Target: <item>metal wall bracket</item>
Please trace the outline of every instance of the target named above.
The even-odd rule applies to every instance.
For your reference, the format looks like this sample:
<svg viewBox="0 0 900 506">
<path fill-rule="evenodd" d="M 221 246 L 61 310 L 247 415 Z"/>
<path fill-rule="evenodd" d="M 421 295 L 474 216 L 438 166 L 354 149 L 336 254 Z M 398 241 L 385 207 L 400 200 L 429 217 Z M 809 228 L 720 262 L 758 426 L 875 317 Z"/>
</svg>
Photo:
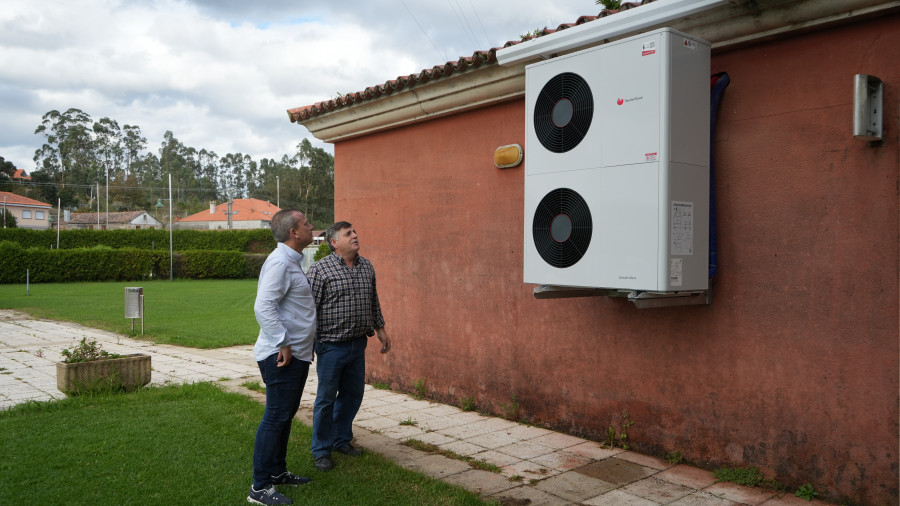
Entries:
<svg viewBox="0 0 900 506">
<path fill-rule="evenodd" d="M 617 291 L 607 289 L 583 287 L 574 287 L 550 285 L 541 285 L 534 288 L 533 294 L 536 299 L 551 299 L 598 296 L 610 296 L 612 292 Z"/>
<path fill-rule="evenodd" d="M 679 306 L 696 305 L 711 305 L 712 299 L 712 290 L 686 292 L 645 292 L 633 291 L 628 294 L 628 300 L 634 303 L 638 309 Z"/>
<path fill-rule="evenodd" d="M 637 291 L 583 287 L 576 287 L 549 285 L 541 285 L 534 288 L 533 294 L 536 299 L 552 299 L 599 296 L 605 296 L 613 298 L 625 298 L 634 303 L 638 309 L 694 305 L 710 305 L 712 301 L 712 290 L 681 292 L 659 292 Z"/>
<path fill-rule="evenodd" d="M 863 74 L 856 74 L 854 78 L 854 103 L 853 136 L 858 139 L 869 141 L 883 141 L 883 82 L 879 77 Z"/>
</svg>

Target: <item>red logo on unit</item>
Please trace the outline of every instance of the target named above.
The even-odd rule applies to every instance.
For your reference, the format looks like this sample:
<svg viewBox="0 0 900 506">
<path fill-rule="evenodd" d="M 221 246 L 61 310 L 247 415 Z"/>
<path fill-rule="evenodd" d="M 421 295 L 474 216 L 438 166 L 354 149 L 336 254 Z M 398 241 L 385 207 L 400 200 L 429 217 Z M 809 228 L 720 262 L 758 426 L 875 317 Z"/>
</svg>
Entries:
<svg viewBox="0 0 900 506">
<path fill-rule="evenodd" d="M 620 98 L 619 99 L 618 98 L 616 102 L 617 104 L 618 105 L 622 105 L 624 102 L 624 100 Z"/>
</svg>

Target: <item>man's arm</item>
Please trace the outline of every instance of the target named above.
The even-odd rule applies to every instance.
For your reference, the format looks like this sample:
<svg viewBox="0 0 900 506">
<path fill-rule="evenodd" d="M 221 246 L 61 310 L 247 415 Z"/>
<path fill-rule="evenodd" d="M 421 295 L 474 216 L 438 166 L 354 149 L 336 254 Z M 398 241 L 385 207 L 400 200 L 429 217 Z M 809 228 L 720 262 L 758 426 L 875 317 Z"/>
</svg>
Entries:
<svg viewBox="0 0 900 506">
<path fill-rule="evenodd" d="M 259 282 L 257 295 L 254 305 L 254 313 L 261 330 L 259 339 L 275 348 L 282 348 L 289 345 L 289 340 L 286 334 L 286 330 L 278 314 L 278 305 L 288 291 L 290 284 L 290 280 L 286 272 L 285 265 L 280 262 L 271 262 L 262 274 Z"/>
</svg>

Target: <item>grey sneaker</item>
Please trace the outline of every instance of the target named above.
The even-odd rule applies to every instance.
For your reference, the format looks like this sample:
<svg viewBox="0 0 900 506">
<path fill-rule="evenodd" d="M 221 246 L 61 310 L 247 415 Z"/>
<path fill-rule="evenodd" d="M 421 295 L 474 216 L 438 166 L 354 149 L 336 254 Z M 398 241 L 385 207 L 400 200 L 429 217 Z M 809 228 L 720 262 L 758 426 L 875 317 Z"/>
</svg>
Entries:
<svg viewBox="0 0 900 506">
<path fill-rule="evenodd" d="M 273 484 L 276 485 L 287 485 L 294 486 L 303 485 L 311 482 L 310 478 L 298 476 L 288 471 L 276 476 L 272 476 Z"/>
<path fill-rule="evenodd" d="M 250 493 L 246 500 L 251 503 L 266 505 L 286 505 L 293 504 L 293 501 L 275 490 L 274 486 L 270 486 L 262 490 L 257 490 L 251 485 Z"/>
<path fill-rule="evenodd" d="M 363 455 L 363 450 L 355 447 L 348 443 L 348 444 L 342 447 L 335 449 L 340 453 L 354 457 Z"/>
<path fill-rule="evenodd" d="M 316 469 L 323 472 L 331 470 L 334 467 L 331 458 L 328 456 L 322 456 L 314 459 L 314 464 Z"/>
</svg>

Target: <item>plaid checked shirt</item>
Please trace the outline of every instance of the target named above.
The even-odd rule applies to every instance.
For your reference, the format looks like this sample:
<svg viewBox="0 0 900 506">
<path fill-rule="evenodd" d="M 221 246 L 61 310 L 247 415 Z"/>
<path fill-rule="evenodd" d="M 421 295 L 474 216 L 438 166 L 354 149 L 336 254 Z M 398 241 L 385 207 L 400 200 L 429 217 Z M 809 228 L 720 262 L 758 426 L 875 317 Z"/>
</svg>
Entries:
<svg viewBox="0 0 900 506">
<path fill-rule="evenodd" d="M 316 339 L 322 341 L 344 341 L 364 337 L 369 330 L 384 327 L 385 324 L 377 294 L 375 272 L 370 262 L 362 256 L 357 256 L 353 269 L 349 268 L 340 256 L 333 253 L 312 265 L 306 273 L 311 283 L 317 311 L 317 324 Z"/>
</svg>

